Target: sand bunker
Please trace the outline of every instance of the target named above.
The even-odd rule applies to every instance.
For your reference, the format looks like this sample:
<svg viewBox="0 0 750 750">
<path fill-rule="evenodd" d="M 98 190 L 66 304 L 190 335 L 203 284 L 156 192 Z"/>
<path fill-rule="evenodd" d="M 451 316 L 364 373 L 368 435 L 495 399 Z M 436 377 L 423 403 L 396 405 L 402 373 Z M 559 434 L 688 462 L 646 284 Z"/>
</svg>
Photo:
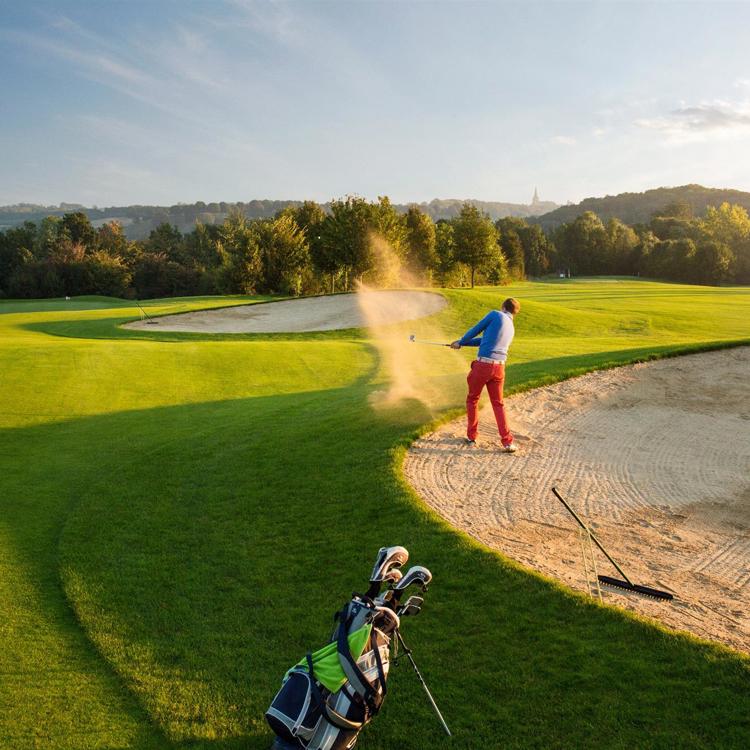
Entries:
<svg viewBox="0 0 750 750">
<path fill-rule="evenodd" d="M 372 320 L 365 317 L 359 304 L 357 294 L 340 294 L 259 304 L 236 306 L 160 317 L 155 319 L 158 323 L 158 330 L 209 333 L 264 333 L 325 331 L 361 327 L 371 324 Z M 374 291 L 365 293 L 371 297 L 370 310 L 375 310 L 377 324 L 384 325 L 424 317 L 440 311 L 448 304 L 444 297 L 436 293 L 412 291 Z M 129 328 L 154 330 L 157 326 L 138 321 L 123 326 Z"/>
<path fill-rule="evenodd" d="M 482 412 L 477 446 L 463 445 L 464 420 L 456 420 L 413 444 L 405 462 L 405 474 L 422 497 L 455 526 L 522 563 L 580 590 L 588 590 L 577 528 L 550 491 L 553 484 L 587 520 L 610 553 L 634 582 L 672 591 L 677 598 L 673 604 L 603 591 L 604 600 L 655 618 L 664 624 L 750 652 L 750 348 L 744 347 L 593 373 L 506 400 L 521 451 L 514 455 L 501 454 L 490 408 Z M 598 573 L 617 576 L 609 563 L 597 552 Z"/>
</svg>

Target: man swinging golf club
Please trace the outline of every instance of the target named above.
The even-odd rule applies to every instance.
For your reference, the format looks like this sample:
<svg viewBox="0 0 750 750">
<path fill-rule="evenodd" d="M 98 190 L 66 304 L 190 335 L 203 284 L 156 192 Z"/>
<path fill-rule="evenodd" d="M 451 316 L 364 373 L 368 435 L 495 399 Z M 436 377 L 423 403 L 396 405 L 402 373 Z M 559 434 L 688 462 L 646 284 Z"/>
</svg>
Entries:
<svg viewBox="0 0 750 750">
<path fill-rule="evenodd" d="M 487 388 L 504 451 L 513 454 L 517 449 L 510 431 L 504 407 L 503 392 L 505 365 L 509 348 L 514 336 L 514 317 L 520 310 L 520 303 L 515 298 L 508 298 L 503 303 L 501 310 L 492 310 L 460 339 L 454 341 L 449 345 L 454 349 L 459 349 L 463 346 L 479 346 L 478 356 L 471 364 L 471 368 L 467 377 L 468 393 L 466 401 L 467 413 L 467 440 L 469 444 L 475 444 L 478 427 L 478 414 L 477 405 L 483 388 Z"/>
</svg>

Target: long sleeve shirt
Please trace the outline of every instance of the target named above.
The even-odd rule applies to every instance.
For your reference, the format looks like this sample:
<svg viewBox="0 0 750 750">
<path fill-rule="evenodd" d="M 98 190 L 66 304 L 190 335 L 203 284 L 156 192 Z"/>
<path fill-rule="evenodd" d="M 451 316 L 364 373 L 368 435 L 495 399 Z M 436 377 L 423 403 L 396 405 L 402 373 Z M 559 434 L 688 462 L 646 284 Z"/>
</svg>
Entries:
<svg viewBox="0 0 750 750">
<path fill-rule="evenodd" d="M 501 363 L 506 361 L 509 348 L 514 336 L 514 329 L 513 316 L 503 311 L 492 310 L 459 340 L 461 346 L 479 346 L 478 356 L 494 359 Z"/>
</svg>

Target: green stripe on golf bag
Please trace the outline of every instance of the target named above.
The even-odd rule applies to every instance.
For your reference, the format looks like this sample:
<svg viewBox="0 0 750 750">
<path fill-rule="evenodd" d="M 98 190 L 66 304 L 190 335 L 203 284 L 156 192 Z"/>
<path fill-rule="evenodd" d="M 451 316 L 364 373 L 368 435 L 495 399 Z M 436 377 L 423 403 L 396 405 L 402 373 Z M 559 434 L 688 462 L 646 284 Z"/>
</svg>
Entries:
<svg viewBox="0 0 750 750">
<path fill-rule="evenodd" d="M 338 643 L 334 641 L 311 654 L 316 680 L 333 693 L 340 689 L 348 680 L 342 668 L 338 653 Z M 350 652 L 355 659 L 360 658 L 365 648 L 368 644 L 372 628 L 372 624 L 367 624 L 347 636 Z M 307 669 L 307 658 L 303 657 L 290 671 L 301 668 Z"/>
</svg>

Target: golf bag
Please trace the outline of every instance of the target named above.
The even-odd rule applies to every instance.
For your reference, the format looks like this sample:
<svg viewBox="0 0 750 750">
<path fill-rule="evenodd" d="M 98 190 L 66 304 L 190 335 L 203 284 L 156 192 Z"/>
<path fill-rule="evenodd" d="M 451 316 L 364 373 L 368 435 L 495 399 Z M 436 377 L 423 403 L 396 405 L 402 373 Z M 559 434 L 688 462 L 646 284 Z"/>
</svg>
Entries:
<svg viewBox="0 0 750 750">
<path fill-rule="evenodd" d="M 391 639 L 399 624 L 399 618 L 391 608 L 377 605 L 370 597 L 355 595 L 336 616 L 337 624 L 329 644 L 316 652 L 310 653 L 287 672 L 280 689 L 265 714 L 268 723 L 277 736 L 275 747 L 279 750 L 348 750 L 355 746 L 360 730 L 378 713 L 386 694 L 389 668 Z"/>
</svg>

